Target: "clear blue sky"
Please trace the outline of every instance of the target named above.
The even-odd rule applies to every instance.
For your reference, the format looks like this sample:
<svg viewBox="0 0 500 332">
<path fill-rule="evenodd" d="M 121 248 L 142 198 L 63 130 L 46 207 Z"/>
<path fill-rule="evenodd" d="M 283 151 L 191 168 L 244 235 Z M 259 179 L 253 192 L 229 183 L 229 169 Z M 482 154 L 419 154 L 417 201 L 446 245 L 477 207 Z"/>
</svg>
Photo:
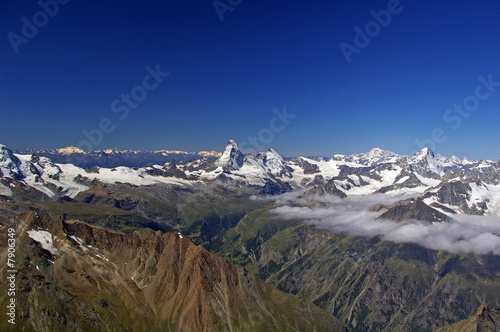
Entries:
<svg viewBox="0 0 500 332">
<path fill-rule="evenodd" d="M 284 155 L 322 155 L 360 153 L 376 146 L 402 154 L 414 153 L 419 147 L 414 140 L 432 139 L 434 151 L 448 156 L 453 155 L 499 160 L 500 86 L 484 98 L 488 91 L 482 88 L 478 109 L 467 117 L 446 111 L 475 93 L 479 75 L 500 82 L 500 19 L 500 1 L 401 1 L 387 26 L 373 31 L 369 45 L 352 54 L 348 64 L 339 45 L 344 42 L 354 46 L 355 26 L 365 30 L 366 24 L 375 19 L 369 12 L 386 9 L 392 1 L 243 1 L 224 13 L 222 22 L 211 1 L 69 1 L 52 17 L 36 14 L 42 9 L 36 1 L 4 0 L 0 2 L 0 142 L 12 148 L 55 148 L 78 144 L 86 139 L 82 131 L 95 129 L 103 119 L 109 119 L 114 131 L 102 134 L 102 141 L 91 148 L 176 149 L 191 151 L 221 149 L 230 138 L 240 142 L 248 141 L 248 136 L 262 136 L 257 142 L 266 148 L 272 147 Z M 147 66 L 154 67 L 170 74 L 151 92 L 142 88 Z M 134 88 L 137 97 L 146 91 L 147 96 L 127 111 L 118 112 L 117 107 L 127 107 L 120 99 L 113 113 L 111 104 L 123 94 L 130 95 Z M 23 39 L 23 16 L 32 24 L 34 14 L 40 26 L 36 35 L 13 43 L 13 33 Z M 278 121 L 272 122 L 275 108 L 282 112 L 284 105 L 294 117 L 285 127 Z M 442 132 L 432 138 L 434 128 L 441 128 Z M 148 79 L 149 88 L 157 82 Z"/>
</svg>

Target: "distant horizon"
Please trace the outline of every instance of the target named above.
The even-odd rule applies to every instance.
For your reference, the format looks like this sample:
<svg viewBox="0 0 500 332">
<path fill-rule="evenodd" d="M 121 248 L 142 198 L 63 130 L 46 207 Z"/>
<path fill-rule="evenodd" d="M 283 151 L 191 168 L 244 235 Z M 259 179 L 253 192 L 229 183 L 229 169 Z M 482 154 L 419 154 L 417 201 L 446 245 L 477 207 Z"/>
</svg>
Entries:
<svg viewBox="0 0 500 332">
<path fill-rule="evenodd" d="M 498 127 L 500 120 L 500 46 L 498 39 L 500 2 L 491 0 L 454 2 L 444 1 L 377 0 L 369 2 L 289 2 L 280 0 L 257 3 L 248 1 L 218 9 L 211 1 L 196 4 L 180 0 L 139 2 L 110 0 L 97 6 L 91 2 L 55 1 L 49 9 L 43 1 L 3 1 L 0 5 L 0 65 L 0 106 L 1 118 L 0 142 L 17 149 L 76 146 L 88 151 L 109 149 L 158 150 L 169 147 L 185 151 L 222 149 L 226 137 L 233 137 L 244 149 L 265 150 L 271 147 L 286 156 L 350 154 L 354 151 L 368 151 L 374 146 L 409 155 L 425 146 L 442 155 L 495 160 L 500 159 Z"/>
<path fill-rule="evenodd" d="M 412 156 L 426 148 L 430 149 L 435 154 L 447 158 L 457 157 L 461 160 L 466 159 L 470 161 L 490 161 L 495 162 L 500 161 L 500 159 L 482 158 L 473 158 L 463 154 L 463 156 L 454 154 L 450 155 L 445 155 L 427 147 L 414 151 L 411 153 L 400 153 L 379 147 L 374 147 L 362 152 L 323 154 L 312 154 L 308 153 L 293 155 L 282 153 L 277 149 L 273 148 L 272 146 L 263 150 L 257 151 L 246 151 L 239 146 L 238 141 L 237 143 L 239 148 L 245 155 L 250 154 L 255 155 L 256 153 L 265 152 L 272 149 L 279 153 L 283 157 L 321 157 L 332 158 L 336 155 L 351 156 L 362 154 L 365 154 L 375 149 L 379 149 L 383 151 L 394 153 L 401 157 L 404 156 Z M 210 152 L 223 153 L 226 145 L 217 149 L 208 149 L 186 150 L 179 149 L 174 147 L 161 149 L 141 149 L 119 148 L 107 148 L 90 151 L 83 151 L 87 153 L 104 152 L 108 150 L 123 152 L 121 151 L 151 152 L 161 151 L 178 152 L 190 154 L 197 154 L 201 152 Z M 1 142 L 0 144 L 17 153 L 17 152 L 31 150 L 39 151 L 44 150 L 49 150 L 56 151 L 61 149 L 74 148 L 78 148 L 70 145 L 64 147 L 50 148 L 33 148 L 29 147 L 19 148 L 13 148 Z M 232 139 L 226 141 L 228 142 Z"/>
</svg>

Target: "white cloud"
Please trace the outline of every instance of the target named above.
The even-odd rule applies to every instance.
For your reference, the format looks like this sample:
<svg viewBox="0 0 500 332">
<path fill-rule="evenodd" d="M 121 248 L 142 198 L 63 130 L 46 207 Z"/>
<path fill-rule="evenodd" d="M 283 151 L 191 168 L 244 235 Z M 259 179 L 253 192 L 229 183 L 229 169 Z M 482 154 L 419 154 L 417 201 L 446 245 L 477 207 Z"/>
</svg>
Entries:
<svg viewBox="0 0 500 332">
<path fill-rule="evenodd" d="M 323 197 L 322 201 L 328 205 L 322 207 L 290 206 L 294 203 L 301 203 L 293 200 L 293 195 L 275 198 L 277 203 L 286 204 L 272 210 L 279 218 L 288 219 L 298 219 L 310 224 L 339 233 L 357 236 L 378 237 L 382 240 L 399 243 L 414 243 L 430 249 L 447 251 L 453 253 L 465 253 L 486 254 L 491 253 L 500 255 L 500 218 L 492 216 L 482 216 L 454 215 L 449 223 L 436 223 L 432 224 L 416 221 L 397 222 L 377 219 L 381 212 L 371 212 L 367 210 L 369 206 L 379 203 L 389 204 L 408 197 L 396 197 L 385 195 L 377 195 L 340 199 L 336 197 Z"/>
</svg>

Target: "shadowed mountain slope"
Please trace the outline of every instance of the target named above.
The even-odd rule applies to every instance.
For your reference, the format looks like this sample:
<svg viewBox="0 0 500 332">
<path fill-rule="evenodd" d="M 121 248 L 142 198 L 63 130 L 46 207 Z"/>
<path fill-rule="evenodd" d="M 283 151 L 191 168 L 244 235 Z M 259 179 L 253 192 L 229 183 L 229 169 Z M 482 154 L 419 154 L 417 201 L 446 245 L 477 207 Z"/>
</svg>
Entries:
<svg viewBox="0 0 500 332">
<path fill-rule="evenodd" d="M 129 331 L 343 331 L 346 327 L 333 317 L 315 306 L 292 295 L 285 294 L 267 285 L 252 273 L 232 265 L 210 253 L 176 232 L 166 233 L 145 229 L 129 234 L 125 234 L 75 221 L 62 222 L 52 219 L 44 212 L 34 210 L 17 217 L 16 226 L 4 221 L 2 225 L 2 234 L 6 234 L 9 227 L 16 227 L 17 243 L 16 262 L 17 276 L 17 330 L 52 331 L 60 330 Z M 7 305 L 6 265 L 2 264 L 2 277 L 0 305 Z M 1 260 L 6 260 L 6 240 L 2 239 Z M 0 325 L 1 331 L 8 331 L 10 326 L 4 319 Z"/>
<path fill-rule="evenodd" d="M 498 307 L 491 309 L 483 305 L 478 310 L 476 314 L 469 318 L 465 320 L 460 321 L 454 324 L 434 330 L 434 332 L 485 332 L 500 331 L 500 308 Z"/>
</svg>

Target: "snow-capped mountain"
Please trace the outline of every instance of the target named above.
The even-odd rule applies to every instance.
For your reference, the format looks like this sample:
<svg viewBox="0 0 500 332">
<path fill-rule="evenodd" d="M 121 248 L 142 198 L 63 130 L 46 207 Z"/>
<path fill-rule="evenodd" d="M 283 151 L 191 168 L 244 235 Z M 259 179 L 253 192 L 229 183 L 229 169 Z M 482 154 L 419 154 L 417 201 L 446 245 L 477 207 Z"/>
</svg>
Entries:
<svg viewBox="0 0 500 332">
<path fill-rule="evenodd" d="M 203 180 L 211 180 L 219 178 L 230 179 L 237 182 L 242 182 L 248 185 L 265 186 L 269 181 L 274 182 L 280 182 L 279 178 L 291 179 L 292 175 L 283 158 L 273 149 L 258 154 L 254 156 L 250 154 L 244 155 L 239 148 L 236 142 L 230 139 L 221 157 L 214 162 L 214 166 L 210 166 L 210 161 L 205 159 L 198 161 L 177 164 L 176 168 L 185 174 L 187 178 L 197 178 Z"/>
<path fill-rule="evenodd" d="M 104 183 L 128 183 L 140 186 L 158 184 L 184 186 L 220 180 L 244 186 L 261 188 L 260 194 L 274 194 L 304 188 L 309 195 L 329 194 L 341 197 L 381 193 L 393 195 L 409 194 L 422 197 L 429 204 L 439 205 L 443 209 L 449 209 L 463 213 L 474 214 L 500 213 L 500 164 L 489 161 L 471 161 L 454 157 L 448 158 L 435 154 L 427 147 L 411 156 L 400 156 L 392 152 L 374 148 L 368 152 L 349 156 L 336 155 L 331 158 L 310 158 L 300 157 L 285 160 L 278 152 L 272 149 L 255 155 L 242 153 L 235 141 L 230 140 L 223 152 L 217 159 L 212 154 L 192 160 L 181 159 L 160 164 L 132 168 L 123 166 L 110 168 L 102 167 L 84 169 L 71 164 L 54 163 L 48 158 L 30 154 L 16 154 L 4 146 L 0 146 L 0 167 L 1 177 L 0 194 L 7 197 L 15 195 L 13 189 L 17 185 L 29 186 L 53 199 L 63 196 L 73 197 L 80 192 L 88 189 L 91 181 L 95 179 Z"/>
<path fill-rule="evenodd" d="M 436 158 L 432 150 L 428 148 L 424 148 L 418 152 L 414 155 L 408 158 L 408 163 L 414 172 L 422 176 L 438 179 L 443 176 L 445 172 L 444 167 L 442 162 Z"/>
<path fill-rule="evenodd" d="M 365 153 L 355 154 L 347 156 L 338 154 L 334 155 L 333 159 L 338 161 L 353 162 L 365 166 L 370 166 L 382 163 L 395 162 L 399 155 L 393 152 L 388 151 L 377 148 L 372 148 L 369 152 Z"/>
<path fill-rule="evenodd" d="M 227 145 L 221 157 L 217 160 L 216 165 L 227 171 L 236 171 L 240 170 L 243 165 L 245 157 L 239 149 L 237 143 L 232 140 L 230 140 Z"/>
<path fill-rule="evenodd" d="M 216 159 L 221 156 L 221 152 L 211 151 L 189 152 L 174 150 L 163 150 L 149 151 L 127 150 L 110 149 L 87 152 L 79 148 L 70 146 L 65 148 L 55 149 L 27 149 L 13 152 L 22 155 L 30 155 L 35 154 L 41 157 L 46 157 L 52 160 L 56 163 L 70 163 L 83 168 L 91 168 L 95 166 L 111 168 L 120 166 L 135 167 L 142 167 L 148 164 L 162 164 L 168 161 L 177 160 L 175 161 L 208 158 Z"/>
<path fill-rule="evenodd" d="M 477 162 L 478 161 L 472 161 L 468 160 L 465 156 L 463 159 L 459 159 L 458 157 L 453 155 L 449 158 L 444 157 L 439 154 L 435 154 L 435 157 L 441 164 L 445 169 L 451 169 L 465 166 L 473 164 Z"/>
<path fill-rule="evenodd" d="M 448 172 L 448 173 L 442 178 L 446 180 L 450 179 L 459 179 L 462 181 L 481 181 L 487 184 L 494 185 L 500 184 L 499 163 L 495 163 L 490 161 L 477 161 L 479 162 L 471 163 L 461 168 L 457 168 Z"/>
<path fill-rule="evenodd" d="M 3 145 L 0 145 L 0 163 L 1 181 L 0 194 L 4 193 L 3 196 L 11 196 L 13 192 L 19 185 L 31 187 L 49 197 L 53 197 L 63 193 L 69 195 L 88 188 L 65 178 L 65 175 L 60 167 L 47 157 L 40 157 L 35 154 L 29 155 L 24 155 L 16 154 Z"/>
<path fill-rule="evenodd" d="M 454 180 L 450 181 L 443 181 L 439 186 L 427 190 L 422 197 L 427 204 L 431 206 L 435 206 L 444 210 L 449 209 L 463 213 L 475 215 L 484 215 L 489 209 L 492 212 L 497 209 L 499 189 L 500 188 L 486 185 L 480 181 L 474 182 L 462 182 L 459 180 Z M 491 207 L 487 205 L 492 205 Z"/>
<path fill-rule="evenodd" d="M 278 152 L 273 149 L 269 149 L 268 151 L 258 154 L 255 158 L 255 160 L 260 162 L 260 163 L 267 171 L 275 176 L 280 176 L 284 175 L 284 171 L 286 174 L 286 164 L 284 160 Z M 286 176 L 290 175 L 287 172 Z"/>
<path fill-rule="evenodd" d="M 31 184 L 39 182 L 43 182 L 43 178 L 45 177 L 50 179 L 57 178 L 62 170 L 49 159 L 44 157 L 39 157 L 36 155 L 19 155 L 14 153 L 3 145 L 0 145 L 0 171 L 3 177 L 18 180 L 24 180 Z"/>
</svg>

